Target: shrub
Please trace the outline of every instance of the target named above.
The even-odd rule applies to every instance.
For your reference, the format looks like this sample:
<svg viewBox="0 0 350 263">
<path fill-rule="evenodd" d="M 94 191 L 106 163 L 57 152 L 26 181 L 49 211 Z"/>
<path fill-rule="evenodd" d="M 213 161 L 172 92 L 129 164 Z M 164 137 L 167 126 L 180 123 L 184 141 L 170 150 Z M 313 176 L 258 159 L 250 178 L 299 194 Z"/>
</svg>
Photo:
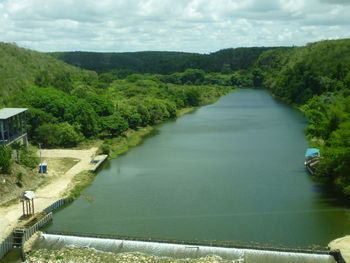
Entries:
<svg viewBox="0 0 350 263">
<path fill-rule="evenodd" d="M 0 146 L 0 172 L 6 173 L 10 173 L 11 172 L 12 164 L 11 153 L 12 153 L 11 149 L 5 146 Z"/>
<path fill-rule="evenodd" d="M 129 128 L 128 123 L 125 119 L 120 116 L 119 114 L 115 113 L 115 114 L 101 118 L 101 125 L 103 130 L 108 133 L 115 136 L 116 135 L 120 135 Z"/>
<path fill-rule="evenodd" d="M 50 123 L 41 125 L 36 131 L 37 135 L 37 140 L 42 143 L 47 147 L 55 147 L 59 146 L 66 147 L 73 147 L 75 146 L 84 139 L 83 135 L 67 122 L 62 122 L 64 123 L 52 124 Z"/>
</svg>

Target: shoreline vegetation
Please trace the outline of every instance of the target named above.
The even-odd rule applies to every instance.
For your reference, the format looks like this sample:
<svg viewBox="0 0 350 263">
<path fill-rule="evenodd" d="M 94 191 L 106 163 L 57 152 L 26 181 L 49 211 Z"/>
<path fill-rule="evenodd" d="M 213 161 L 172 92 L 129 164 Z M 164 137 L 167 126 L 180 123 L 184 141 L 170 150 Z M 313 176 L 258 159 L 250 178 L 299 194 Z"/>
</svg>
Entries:
<svg viewBox="0 0 350 263">
<path fill-rule="evenodd" d="M 36 204 L 36 211 L 40 211 L 59 199 L 68 196 L 76 198 L 81 194 L 82 190 L 93 182 L 95 174 L 88 172 L 92 158 L 97 154 L 107 154 L 112 158 L 119 156 L 138 144 L 153 131 L 155 125 L 170 120 L 216 100 L 221 96 L 236 89 L 231 84 L 229 75 L 216 74 L 208 77 L 204 71 L 191 69 L 174 75 L 171 80 L 164 79 L 165 76 L 153 74 L 138 74 L 130 72 L 116 71 L 100 74 L 71 66 L 42 53 L 27 50 L 11 44 L 0 43 L 0 54 L 7 60 L 1 60 L 0 64 L 5 70 L 0 72 L 0 107 L 20 107 L 28 108 L 27 117 L 27 132 L 31 145 L 41 144 L 44 160 L 51 161 L 48 174 L 42 175 L 38 174 L 38 148 L 32 146 L 27 148 L 15 143 L 10 147 L 0 146 L 0 182 L 8 187 L 0 187 L 0 194 L 8 195 L 13 192 L 10 199 L 16 200 L 23 191 L 30 189 L 37 193 Z M 13 228 L 21 214 L 20 204 L 16 202 L 0 207 L 0 237 L 4 238 Z M 51 160 L 58 157 L 81 159 L 78 163 L 69 169 L 67 173 L 55 176 L 56 171 L 63 170 L 63 166 L 54 168 Z M 14 75 L 18 77 L 18 82 L 11 82 Z M 12 158 L 11 152 L 16 153 L 16 158 Z M 24 69 L 20 73 L 12 70 Z M 15 65 L 7 65 L 12 61 Z"/>
<path fill-rule="evenodd" d="M 97 72 L 91 71 L 84 63 L 88 57 L 97 55 L 88 52 L 62 53 L 49 55 L 24 49 L 12 44 L 0 43 L 0 55 L 6 59 L 0 61 L 0 65 L 4 69 L 0 74 L 0 107 L 28 107 L 28 135 L 33 146 L 41 143 L 43 148 L 82 148 L 85 143 L 91 143 L 99 146 L 101 153 L 108 153 L 112 159 L 126 151 L 129 147 L 138 143 L 140 133 L 150 134 L 149 127 L 167 120 L 174 119 L 177 115 L 202 105 L 208 104 L 223 94 L 231 91 L 232 87 L 266 89 L 276 98 L 301 110 L 309 122 L 306 132 L 311 147 L 321 148 L 322 159 L 314 177 L 346 197 L 350 196 L 350 180 L 347 175 L 350 171 L 349 117 L 350 113 L 350 52 L 350 39 L 332 41 L 323 41 L 309 44 L 303 47 L 283 48 L 250 48 L 221 50 L 209 56 L 199 56 L 194 64 L 195 54 L 188 54 L 180 59 L 179 54 L 156 52 L 127 54 L 139 58 L 140 65 L 133 69 L 126 60 L 121 64 L 106 65 L 106 69 L 100 64 Z M 8 151 L 0 146 L 0 174 L 19 191 L 26 187 L 36 188 L 27 182 L 35 182 L 37 186 L 42 183 L 39 176 L 35 177 L 38 158 L 33 155 L 34 148 L 30 151 L 12 149 L 20 154 L 21 158 L 11 162 Z M 87 69 L 81 69 L 52 57 L 57 57 L 73 64 L 77 63 Z M 152 63 L 147 65 L 140 62 L 147 58 L 151 58 Z M 108 54 L 116 60 L 119 55 Z M 164 57 L 164 61 L 157 60 Z"/>
<path fill-rule="evenodd" d="M 108 153 L 111 159 L 119 156 L 140 143 L 146 137 L 154 131 L 154 126 L 213 102 L 221 96 L 239 88 L 266 89 L 276 98 L 300 110 L 309 121 L 305 132 L 311 147 L 320 147 L 322 158 L 313 178 L 329 188 L 335 188 L 337 193 L 347 200 L 350 198 L 350 108 L 350 39 L 341 39 L 316 42 L 300 47 L 251 48 L 226 49 L 207 55 L 158 52 L 143 52 L 127 54 L 132 58 L 118 61 L 119 55 L 108 54 L 115 61 L 108 65 L 90 58 L 96 55 L 88 52 L 68 52 L 50 55 L 25 49 L 9 43 L 0 43 L 0 68 L 0 107 L 28 107 L 28 134 L 32 145 L 42 144 L 43 148 L 64 148 L 85 149 L 97 145 L 100 153 Z M 12 186 L 14 194 L 30 187 L 34 189 L 46 182 L 37 172 L 38 159 L 35 147 L 26 149 L 15 143 L 12 148 L 0 146 L 0 184 L 6 185 L 7 192 Z M 81 172 L 74 179 L 69 192 L 71 196 L 77 197 L 85 187 L 91 184 L 95 176 L 91 173 Z M 98 66 L 92 71 L 84 62 L 93 61 Z M 72 64 L 79 64 L 83 69 L 67 64 L 60 59 Z M 15 153 L 16 158 L 12 159 L 11 152 Z"/>
<path fill-rule="evenodd" d="M 76 147 L 67 149 L 42 149 L 41 153 L 43 160 L 49 164 L 49 169 L 47 174 L 43 175 L 38 174 L 36 165 L 26 174 L 22 176 L 32 180 L 32 186 L 30 189 L 35 190 L 38 196 L 36 199 L 36 211 L 40 211 L 54 202 L 61 198 L 71 198 L 75 199 L 79 197 L 84 189 L 90 185 L 94 180 L 97 174 L 89 171 L 90 163 L 93 156 L 100 154 L 104 144 L 108 143 L 109 158 L 112 159 L 124 154 L 132 148 L 138 145 L 155 130 L 155 126 L 147 126 L 136 129 L 130 129 L 121 136 L 112 138 L 108 138 L 103 141 L 101 139 L 84 141 Z M 18 196 L 14 194 L 12 199 L 0 205 L 0 217 L 3 218 L 0 222 L 0 241 L 10 233 L 15 226 L 22 210 L 18 201 Z M 176 112 L 176 116 L 180 117 L 199 108 L 199 106 L 195 107 L 189 107 L 181 109 Z M 15 187 L 20 191 L 23 189 L 28 190 L 28 185 L 23 179 L 21 187 L 15 185 L 7 187 L 11 190 Z M 213 103 L 221 97 L 219 96 L 207 101 L 207 103 Z M 31 153 L 39 155 L 39 151 L 35 148 L 31 148 Z M 88 196 L 82 196 L 89 201 L 94 201 Z M 21 149 L 19 154 L 22 155 L 22 151 L 26 149 Z M 36 155 L 34 161 L 38 161 Z M 13 177 L 10 173 L 8 177 Z M 15 167 L 19 164 L 14 163 Z"/>
<path fill-rule="evenodd" d="M 135 130 L 129 130 L 125 136 L 113 138 L 107 141 L 111 144 L 110 149 L 110 155 L 108 156 L 108 160 L 114 159 L 126 153 L 134 147 L 135 147 L 142 143 L 144 139 L 151 135 L 155 131 L 156 127 L 152 126 L 148 126 Z M 66 198 L 71 198 L 75 199 L 79 197 L 84 189 L 92 184 L 95 178 L 96 174 L 91 172 L 84 171 L 78 174 L 73 178 L 71 183 L 69 187 L 68 186 L 69 191 L 62 197 Z M 195 111 L 201 107 L 189 107 L 178 110 L 177 117 L 180 117 L 184 115 Z M 219 97 L 209 103 L 210 104 L 214 103 L 221 98 Z M 101 142 L 97 142 L 96 146 L 101 145 Z M 89 199 L 91 197 L 85 196 L 83 198 Z M 99 149 L 97 153 L 102 153 Z M 205 104 L 201 106 L 206 106 Z"/>
<path fill-rule="evenodd" d="M 178 83 L 181 78 L 178 72 L 184 71 L 190 67 L 205 71 L 211 79 L 219 71 L 222 75 L 215 80 L 225 81 L 230 80 L 231 85 L 237 86 L 242 88 L 249 87 L 268 90 L 273 97 L 301 110 L 308 120 L 308 124 L 305 133 L 310 143 L 310 147 L 320 148 L 322 157 L 313 177 L 317 181 L 322 183 L 330 189 L 335 189 L 337 199 L 349 200 L 350 196 L 350 142 L 350 39 L 320 41 L 297 47 L 278 47 L 261 49 L 257 48 L 229 49 L 212 53 L 207 56 L 196 54 L 184 54 L 181 60 L 179 54 L 162 52 L 139 52 L 126 54 L 110 53 L 105 55 L 110 59 L 107 64 L 98 63 L 94 64 L 89 63 L 88 57 L 100 58 L 102 54 L 91 52 L 69 52 L 55 53 L 51 55 L 73 65 L 79 65 L 87 69 L 93 69 L 102 74 L 116 70 L 128 70 L 134 72 L 165 74 L 162 79 L 170 83 Z M 129 60 L 119 60 L 120 56 L 128 56 Z M 149 59 L 155 63 L 148 64 L 144 62 Z M 133 59 L 138 59 L 139 63 L 132 64 Z M 202 82 L 198 78 L 196 83 Z"/>
</svg>

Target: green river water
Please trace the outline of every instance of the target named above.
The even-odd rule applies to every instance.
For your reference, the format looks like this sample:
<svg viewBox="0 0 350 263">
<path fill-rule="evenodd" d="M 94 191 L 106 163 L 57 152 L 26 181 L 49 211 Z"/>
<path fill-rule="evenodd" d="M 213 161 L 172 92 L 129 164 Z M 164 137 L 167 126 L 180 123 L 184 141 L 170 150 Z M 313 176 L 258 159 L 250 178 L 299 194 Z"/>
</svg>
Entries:
<svg viewBox="0 0 350 263">
<path fill-rule="evenodd" d="M 94 183 L 83 192 L 82 196 L 66 208 L 59 211 L 54 215 L 54 221 L 47 230 L 124 235 L 130 236 L 190 240 L 211 240 L 267 243 L 295 247 L 305 247 L 314 244 L 325 245 L 333 239 L 350 233 L 350 219 L 348 210 L 335 202 L 325 190 L 310 179 L 303 166 L 304 154 L 308 144 L 303 132 L 306 122 L 299 112 L 276 101 L 265 91 L 243 89 L 222 97 L 217 103 L 203 107 L 174 121 L 159 125 L 154 135 L 149 137 L 140 145 L 119 158 L 107 162 L 96 176 Z"/>
</svg>

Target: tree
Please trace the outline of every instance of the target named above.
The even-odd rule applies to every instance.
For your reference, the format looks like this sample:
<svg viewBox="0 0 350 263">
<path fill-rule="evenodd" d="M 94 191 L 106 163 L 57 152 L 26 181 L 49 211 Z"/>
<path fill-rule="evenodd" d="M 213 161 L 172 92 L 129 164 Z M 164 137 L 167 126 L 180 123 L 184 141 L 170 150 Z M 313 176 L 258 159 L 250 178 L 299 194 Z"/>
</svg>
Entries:
<svg viewBox="0 0 350 263">
<path fill-rule="evenodd" d="M 11 172 L 12 164 L 11 154 L 12 152 L 10 148 L 6 146 L 0 146 L 0 172 L 5 173 L 9 173 Z"/>
<path fill-rule="evenodd" d="M 194 84 L 199 85 L 203 82 L 205 77 L 205 73 L 203 70 L 195 69 L 188 69 L 182 74 L 181 81 L 184 84 Z"/>
<path fill-rule="evenodd" d="M 29 127 L 28 131 L 30 136 L 32 136 L 34 131 L 41 125 L 45 123 L 55 123 L 58 121 L 56 117 L 55 117 L 50 113 L 44 111 L 40 109 L 34 108 L 30 108 L 27 113 L 26 115 L 27 119 L 27 124 L 28 122 Z"/>
<path fill-rule="evenodd" d="M 11 148 L 16 151 L 16 161 L 19 162 L 20 162 L 20 151 L 23 147 L 23 145 L 18 141 L 16 141 L 11 144 Z"/>
<path fill-rule="evenodd" d="M 129 105 L 125 103 L 118 103 L 118 106 L 117 111 L 120 115 L 123 118 L 128 121 L 128 126 L 133 129 L 137 128 L 138 125 L 139 127 L 142 123 L 141 117 L 139 113 L 138 112 L 137 107 L 133 105 Z"/>
<path fill-rule="evenodd" d="M 84 100 L 83 99 L 79 99 L 75 104 L 73 111 L 74 118 L 74 122 L 81 130 L 85 137 L 90 137 L 98 134 L 99 130 L 98 120 L 98 116 L 94 110 L 91 105 Z"/>
<path fill-rule="evenodd" d="M 83 140 L 84 138 L 81 133 L 76 130 L 73 126 L 66 122 L 62 122 L 64 123 L 52 124 L 48 123 L 44 124 L 37 128 L 36 132 L 37 136 L 37 141 L 42 143 L 47 147 L 72 147 L 76 146 L 79 142 Z"/>
<path fill-rule="evenodd" d="M 256 88 L 261 88 L 263 83 L 263 74 L 262 70 L 258 68 L 254 68 L 254 70 L 252 72 L 252 76 L 253 86 Z"/>
<path fill-rule="evenodd" d="M 115 110 L 115 107 L 111 101 L 106 97 L 95 94 L 89 94 L 85 99 L 93 108 L 96 113 L 100 116 L 105 116 L 112 115 Z"/>
<path fill-rule="evenodd" d="M 128 122 L 117 113 L 115 113 L 115 114 L 101 118 L 101 124 L 103 131 L 104 131 L 113 136 L 115 136 L 120 135 L 128 129 Z"/>
<path fill-rule="evenodd" d="M 197 89 L 193 88 L 189 89 L 188 88 L 185 92 L 187 105 L 192 106 L 199 106 L 200 102 L 200 93 Z"/>
</svg>

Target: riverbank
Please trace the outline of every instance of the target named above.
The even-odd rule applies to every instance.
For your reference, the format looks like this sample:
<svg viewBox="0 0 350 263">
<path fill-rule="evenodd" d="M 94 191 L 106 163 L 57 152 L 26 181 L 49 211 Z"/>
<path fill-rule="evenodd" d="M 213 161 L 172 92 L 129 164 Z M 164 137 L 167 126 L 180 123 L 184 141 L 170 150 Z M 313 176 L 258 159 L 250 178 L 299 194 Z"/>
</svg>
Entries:
<svg viewBox="0 0 350 263">
<path fill-rule="evenodd" d="M 331 240 L 344 234 L 347 227 L 345 210 L 325 201 L 316 186 L 305 173 L 303 162 L 307 142 L 303 134 L 305 123 L 304 118 L 296 111 L 272 99 L 265 91 L 243 89 L 221 98 L 218 103 L 202 108 L 175 121 L 170 121 L 157 126 L 152 138 L 147 138 L 142 145 L 125 155 L 109 162 L 94 181 L 93 185 L 84 191 L 87 198 L 91 197 L 95 201 L 84 200 L 85 196 L 55 215 L 55 223 L 50 226 L 50 231 L 64 230 L 99 234 L 116 233 L 122 235 L 179 239 L 220 240 L 238 240 L 246 242 L 266 243 L 291 247 L 307 247 L 314 244 L 325 247 Z M 324 223 L 327 219 L 337 224 L 329 224 L 324 230 Z M 82 217 L 82 224 L 69 219 Z M 247 200 L 247 194 L 259 199 Z M 291 230 L 286 232 L 285 226 L 288 222 Z M 177 231 L 168 230 L 169 223 Z M 249 223 L 238 228 L 237 225 L 242 225 L 242 220 Z M 299 185 L 291 190 L 289 185 Z M 112 224 L 112 218 L 119 223 Z"/>
<path fill-rule="evenodd" d="M 35 192 L 36 195 L 35 200 L 35 212 L 41 211 L 56 201 L 67 195 L 74 186 L 72 183 L 74 177 L 84 171 L 87 171 L 92 167 L 90 162 L 92 158 L 96 153 L 98 149 L 97 147 L 93 147 L 86 150 L 64 150 L 60 149 L 48 150 L 41 150 L 42 158 L 50 163 L 50 159 L 63 158 L 70 158 L 74 160 L 79 160 L 69 170 L 62 174 L 60 170 L 63 167 L 59 165 L 52 167 L 48 166 L 48 173 L 44 175 L 46 178 L 46 185 L 38 188 Z M 21 203 L 18 201 L 8 206 L 4 206 L 0 207 L 0 240 L 8 236 L 16 225 L 19 218 L 22 214 L 22 208 Z"/>
<path fill-rule="evenodd" d="M 90 149 L 41 149 L 41 156 L 44 161 L 48 163 L 48 173 L 40 176 L 45 177 L 45 184 L 40 185 L 36 190 L 35 207 L 35 211 L 40 211 L 60 199 L 66 197 L 76 198 L 81 194 L 82 190 L 91 184 L 95 178 L 95 174 L 89 172 L 92 166 L 91 161 L 95 155 L 101 153 L 101 141 L 96 141 L 89 144 Z M 141 143 L 145 137 L 151 134 L 154 130 L 154 126 L 148 126 L 134 130 L 129 129 L 124 136 L 109 139 L 104 142 L 109 144 L 109 159 L 115 158 Z M 21 205 L 16 197 L 9 203 L 0 207 L 0 241 L 9 235 L 13 230 L 17 223 L 18 219 L 22 213 Z M 191 107 L 179 110 L 177 116 L 179 117 L 197 109 L 199 107 Z"/>
</svg>

